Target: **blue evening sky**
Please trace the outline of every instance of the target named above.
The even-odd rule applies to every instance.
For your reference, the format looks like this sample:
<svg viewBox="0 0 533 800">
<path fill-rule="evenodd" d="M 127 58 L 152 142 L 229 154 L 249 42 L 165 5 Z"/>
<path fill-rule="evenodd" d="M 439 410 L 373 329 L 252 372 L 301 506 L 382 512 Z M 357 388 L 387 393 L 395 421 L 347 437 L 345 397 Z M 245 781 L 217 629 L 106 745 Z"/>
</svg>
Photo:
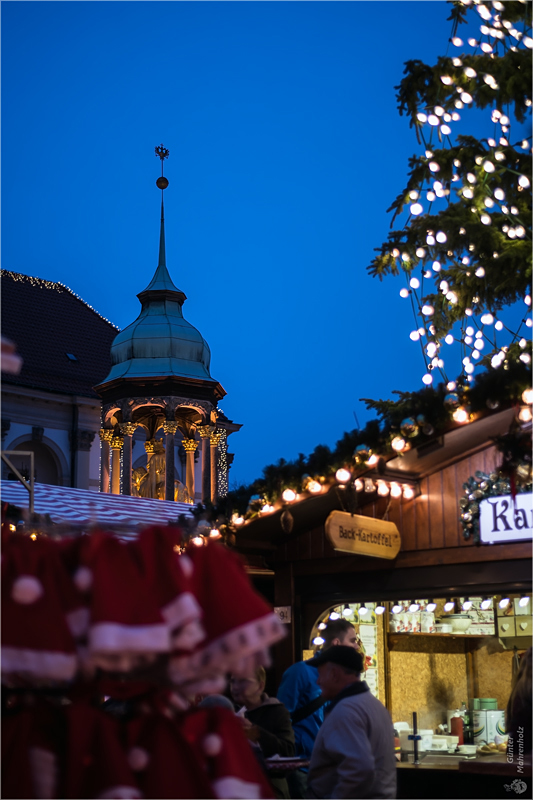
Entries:
<svg viewBox="0 0 533 800">
<path fill-rule="evenodd" d="M 141 307 L 135 295 L 148 284 L 157 264 L 160 192 L 154 186 L 161 169 L 153 148 L 162 141 L 171 151 L 164 170 L 171 184 L 165 193 L 168 268 L 176 285 L 188 295 L 183 315 L 200 330 L 212 349 L 211 373 L 228 392 L 220 408 L 244 428 L 230 438 L 230 451 L 236 453 L 229 484 L 252 481 L 266 464 L 311 452 L 318 443 L 333 446 L 345 431 L 372 418 L 358 398 L 388 398 L 394 389 L 419 390 L 424 369 L 419 347 L 408 339 L 414 324 L 408 303 L 398 297 L 403 280 L 372 280 L 365 270 L 390 228 L 386 210 L 406 182 L 408 157 L 421 151 L 406 118 L 397 113 L 394 87 L 402 78 L 404 61 L 417 58 L 431 64 L 448 48 L 450 7 L 444 2 L 125 2 L 2 2 L 2 267 L 65 284 L 121 329 L 135 319 Z M 449 376 L 459 372 L 459 356 Z"/>
</svg>

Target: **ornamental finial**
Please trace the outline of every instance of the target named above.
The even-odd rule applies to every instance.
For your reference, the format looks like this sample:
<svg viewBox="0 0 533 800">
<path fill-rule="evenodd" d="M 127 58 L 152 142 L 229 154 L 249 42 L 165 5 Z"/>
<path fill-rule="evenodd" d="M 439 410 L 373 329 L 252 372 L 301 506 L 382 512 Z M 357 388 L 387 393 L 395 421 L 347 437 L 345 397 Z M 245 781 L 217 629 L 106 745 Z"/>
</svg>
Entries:
<svg viewBox="0 0 533 800">
<path fill-rule="evenodd" d="M 161 166 L 162 170 L 161 175 L 156 181 L 156 186 L 162 190 L 168 187 L 169 183 L 167 178 L 163 174 L 163 170 L 164 160 L 168 158 L 169 154 L 169 150 L 162 144 L 155 147 L 155 154 L 160 158 L 161 162 Z"/>
</svg>

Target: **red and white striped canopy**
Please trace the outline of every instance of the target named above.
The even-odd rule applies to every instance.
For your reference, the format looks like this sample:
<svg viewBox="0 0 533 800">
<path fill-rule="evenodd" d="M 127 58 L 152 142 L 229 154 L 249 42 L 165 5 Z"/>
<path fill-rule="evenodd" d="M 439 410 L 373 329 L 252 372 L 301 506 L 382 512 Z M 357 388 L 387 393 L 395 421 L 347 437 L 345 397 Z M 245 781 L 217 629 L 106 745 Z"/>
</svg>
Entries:
<svg viewBox="0 0 533 800">
<path fill-rule="evenodd" d="M 165 501 L 110 494 L 79 489 L 35 483 L 34 512 L 41 515 L 48 514 L 54 523 L 59 523 L 68 521 L 78 524 L 104 523 L 126 525 L 165 524 L 170 521 L 176 521 L 180 514 L 192 516 L 192 506 L 181 502 Z M 19 481 L 1 480 L 2 502 L 7 502 L 23 509 L 29 509 L 29 493 Z"/>
</svg>

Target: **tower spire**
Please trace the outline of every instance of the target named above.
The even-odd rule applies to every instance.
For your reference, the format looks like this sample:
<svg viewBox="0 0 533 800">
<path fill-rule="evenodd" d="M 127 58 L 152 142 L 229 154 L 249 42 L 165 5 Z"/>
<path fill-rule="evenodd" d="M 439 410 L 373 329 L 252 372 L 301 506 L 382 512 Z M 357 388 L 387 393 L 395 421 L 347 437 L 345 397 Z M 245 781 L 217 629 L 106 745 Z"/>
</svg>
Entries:
<svg viewBox="0 0 533 800">
<path fill-rule="evenodd" d="M 154 292 L 173 292 L 180 305 L 186 300 L 185 294 L 175 286 L 171 279 L 166 266 L 165 231 L 164 226 L 164 210 L 163 191 L 168 187 L 169 183 L 168 179 L 164 175 L 164 161 L 169 157 L 169 150 L 162 144 L 155 147 L 155 155 L 161 159 L 161 175 L 156 181 L 156 185 L 162 191 L 161 202 L 161 213 L 160 232 L 159 255 L 158 265 L 152 280 L 146 289 L 138 295 L 139 299 L 143 302 Z"/>
</svg>

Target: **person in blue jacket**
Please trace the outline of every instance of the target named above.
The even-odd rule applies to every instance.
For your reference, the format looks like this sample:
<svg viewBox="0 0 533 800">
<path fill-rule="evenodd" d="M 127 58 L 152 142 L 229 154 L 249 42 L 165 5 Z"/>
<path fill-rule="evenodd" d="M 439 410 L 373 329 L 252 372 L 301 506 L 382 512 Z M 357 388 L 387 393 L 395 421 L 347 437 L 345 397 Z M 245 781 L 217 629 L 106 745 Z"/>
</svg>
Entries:
<svg viewBox="0 0 533 800">
<path fill-rule="evenodd" d="M 318 682 L 318 669 L 304 660 L 291 665 L 284 673 L 276 696 L 285 706 L 291 715 L 295 739 L 295 751 L 297 756 L 306 759 L 310 759 L 316 737 L 324 719 L 324 702 Z M 334 645 L 350 646 L 359 649 L 355 627 L 344 618 L 330 622 L 321 634 L 325 641 L 322 652 Z M 307 770 L 302 769 L 292 773 L 287 777 L 292 798 L 304 798 L 307 779 Z"/>
</svg>

